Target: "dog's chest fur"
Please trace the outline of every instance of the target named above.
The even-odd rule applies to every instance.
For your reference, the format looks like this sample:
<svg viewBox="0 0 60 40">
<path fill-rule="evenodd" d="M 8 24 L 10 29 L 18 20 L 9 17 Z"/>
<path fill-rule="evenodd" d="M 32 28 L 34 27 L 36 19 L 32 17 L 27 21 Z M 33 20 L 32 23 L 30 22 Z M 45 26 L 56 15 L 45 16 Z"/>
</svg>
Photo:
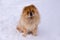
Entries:
<svg viewBox="0 0 60 40">
<path fill-rule="evenodd" d="M 36 25 L 35 24 L 35 20 L 34 19 L 31 19 L 27 20 L 23 20 L 21 21 L 21 25 L 27 29 L 29 31 L 33 30 L 34 29 Z"/>
</svg>

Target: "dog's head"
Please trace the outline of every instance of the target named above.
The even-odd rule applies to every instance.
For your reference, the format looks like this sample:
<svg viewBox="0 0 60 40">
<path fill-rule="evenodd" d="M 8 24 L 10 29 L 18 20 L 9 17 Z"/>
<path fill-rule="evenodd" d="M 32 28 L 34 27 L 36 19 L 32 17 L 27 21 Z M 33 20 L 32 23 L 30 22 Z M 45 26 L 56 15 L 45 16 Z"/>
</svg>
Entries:
<svg viewBox="0 0 60 40">
<path fill-rule="evenodd" d="M 24 7 L 22 16 L 23 15 L 25 18 L 34 18 L 32 17 L 37 16 L 38 12 L 36 7 L 34 5 L 31 5 Z"/>
</svg>

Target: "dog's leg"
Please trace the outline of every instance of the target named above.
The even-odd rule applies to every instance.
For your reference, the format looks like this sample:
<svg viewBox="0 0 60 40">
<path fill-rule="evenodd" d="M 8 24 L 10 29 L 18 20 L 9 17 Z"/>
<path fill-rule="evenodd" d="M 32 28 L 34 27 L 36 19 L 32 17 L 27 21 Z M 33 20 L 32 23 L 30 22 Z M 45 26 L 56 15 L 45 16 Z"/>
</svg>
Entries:
<svg viewBox="0 0 60 40">
<path fill-rule="evenodd" d="M 22 27 L 19 25 L 18 24 L 16 29 L 20 32 L 22 32 Z"/>
<path fill-rule="evenodd" d="M 16 29 L 17 29 L 20 33 L 21 29 L 18 25 Z"/>
<path fill-rule="evenodd" d="M 37 36 L 37 27 L 33 30 L 32 31 L 32 35 Z"/>
<path fill-rule="evenodd" d="M 22 30 L 23 30 L 23 36 L 26 36 L 27 35 L 27 31 L 24 27 Z"/>
</svg>

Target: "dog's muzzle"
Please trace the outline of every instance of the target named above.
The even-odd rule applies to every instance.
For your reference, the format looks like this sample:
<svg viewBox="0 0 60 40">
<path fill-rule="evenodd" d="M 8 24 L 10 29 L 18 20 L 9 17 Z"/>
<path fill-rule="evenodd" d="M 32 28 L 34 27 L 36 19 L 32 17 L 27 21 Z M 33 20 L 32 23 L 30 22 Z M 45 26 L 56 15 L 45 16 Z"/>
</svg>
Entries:
<svg viewBox="0 0 60 40">
<path fill-rule="evenodd" d="M 33 14 L 34 13 L 30 12 L 30 16 L 33 16 Z"/>
<path fill-rule="evenodd" d="M 28 18 L 33 18 L 34 14 L 31 12 L 30 11 Z"/>
</svg>

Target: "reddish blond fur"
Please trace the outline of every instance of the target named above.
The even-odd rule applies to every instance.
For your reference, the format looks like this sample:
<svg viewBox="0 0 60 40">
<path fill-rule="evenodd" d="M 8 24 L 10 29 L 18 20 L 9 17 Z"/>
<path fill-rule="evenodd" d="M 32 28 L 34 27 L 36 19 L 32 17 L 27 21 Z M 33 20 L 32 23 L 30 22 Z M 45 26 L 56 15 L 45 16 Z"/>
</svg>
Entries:
<svg viewBox="0 0 60 40">
<path fill-rule="evenodd" d="M 20 21 L 19 19 L 19 25 L 18 23 L 17 29 L 18 31 L 22 31 L 24 33 L 23 36 L 26 36 L 28 32 L 32 32 L 33 35 L 37 35 L 37 28 L 39 23 L 40 17 L 39 13 L 37 9 L 34 5 L 30 5 L 25 7 L 24 7 L 21 17 Z M 28 18 L 29 12 L 32 11 L 35 16 L 32 17 L 32 19 Z"/>
</svg>

